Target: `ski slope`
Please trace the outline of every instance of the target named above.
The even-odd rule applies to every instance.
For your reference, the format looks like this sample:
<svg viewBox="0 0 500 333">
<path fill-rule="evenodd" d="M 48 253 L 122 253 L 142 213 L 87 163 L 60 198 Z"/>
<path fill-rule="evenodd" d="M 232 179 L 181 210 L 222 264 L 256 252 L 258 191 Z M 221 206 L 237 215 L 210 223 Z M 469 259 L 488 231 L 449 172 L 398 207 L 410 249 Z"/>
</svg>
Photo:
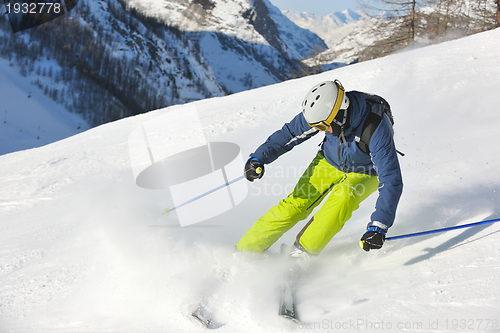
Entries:
<svg viewBox="0 0 500 333">
<path fill-rule="evenodd" d="M 315 154 L 322 137 L 318 135 L 266 167 L 265 178 L 248 185 L 248 197 L 233 209 L 199 224 L 181 228 L 174 214 L 166 217 L 160 213 L 172 203 L 168 190 L 146 190 L 135 185 L 128 149 L 128 138 L 141 124 L 190 105 L 162 109 L 97 127 L 50 145 L 0 156 L 0 332 L 205 332 L 189 320 L 187 315 L 223 272 L 226 282 L 212 297 L 212 307 L 217 309 L 218 319 L 228 323 L 217 332 L 460 332 L 499 332 L 500 262 L 500 223 L 386 243 L 380 251 L 363 252 L 357 245 L 374 207 L 376 194 L 369 197 L 322 253 L 311 260 L 311 271 L 297 295 L 299 315 L 309 326 L 293 327 L 277 318 L 278 286 L 283 267 L 278 255 L 280 243 L 291 244 L 305 221 L 298 224 L 264 255 L 234 252 L 234 245 L 257 218 L 286 195 Z M 206 140 L 238 143 L 245 158 L 275 130 L 300 112 L 300 104 L 308 89 L 318 82 L 338 78 L 347 89 L 378 93 L 389 101 L 395 114 L 396 147 L 407 155 L 400 158 L 405 186 L 396 221 L 388 236 L 468 223 L 500 216 L 500 161 L 498 97 L 500 40 L 500 28 L 458 40 L 414 50 L 312 76 L 228 96 L 195 102 Z M 190 140 L 191 123 L 186 124 L 182 134 L 171 139 L 175 146 Z"/>
</svg>

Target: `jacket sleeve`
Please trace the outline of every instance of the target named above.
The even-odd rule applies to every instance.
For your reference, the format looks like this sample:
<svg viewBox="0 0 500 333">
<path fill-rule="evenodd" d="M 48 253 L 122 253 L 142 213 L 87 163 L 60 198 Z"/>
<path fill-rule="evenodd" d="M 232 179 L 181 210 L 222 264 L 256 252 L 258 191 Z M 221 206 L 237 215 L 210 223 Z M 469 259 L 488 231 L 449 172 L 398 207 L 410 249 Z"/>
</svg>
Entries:
<svg viewBox="0 0 500 333">
<path fill-rule="evenodd" d="M 369 146 L 374 167 L 378 175 L 379 185 L 378 189 L 379 195 L 376 204 L 375 211 L 371 216 L 371 221 L 368 226 L 378 226 L 387 229 L 393 225 L 395 218 L 397 208 L 403 187 L 402 176 L 394 141 L 393 136 L 393 130 L 388 118 L 385 117 L 372 136 Z"/>
<path fill-rule="evenodd" d="M 257 158 L 264 164 L 270 164 L 283 154 L 291 150 L 295 146 L 301 143 L 315 135 L 319 132 L 318 130 L 309 126 L 306 121 L 302 113 L 297 114 L 290 122 L 285 124 L 281 129 L 273 133 L 262 145 L 258 147 L 256 151 L 249 156 L 252 157 Z"/>
</svg>

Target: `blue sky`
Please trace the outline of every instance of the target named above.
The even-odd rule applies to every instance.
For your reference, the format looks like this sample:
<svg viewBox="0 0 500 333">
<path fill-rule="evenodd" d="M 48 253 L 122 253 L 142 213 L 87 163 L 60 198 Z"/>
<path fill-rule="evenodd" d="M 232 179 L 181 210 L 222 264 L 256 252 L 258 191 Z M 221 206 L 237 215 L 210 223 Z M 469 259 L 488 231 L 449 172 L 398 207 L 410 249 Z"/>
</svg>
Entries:
<svg viewBox="0 0 500 333">
<path fill-rule="evenodd" d="M 334 12 L 342 11 L 346 9 L 359 10 L 357 1 L 353 0 L 270 0 L 271 3 L 277 7 L 282 10 L 292 10 L 297 11 L 308 12 L 312 14 L 327 15 Z"/>
</svg>

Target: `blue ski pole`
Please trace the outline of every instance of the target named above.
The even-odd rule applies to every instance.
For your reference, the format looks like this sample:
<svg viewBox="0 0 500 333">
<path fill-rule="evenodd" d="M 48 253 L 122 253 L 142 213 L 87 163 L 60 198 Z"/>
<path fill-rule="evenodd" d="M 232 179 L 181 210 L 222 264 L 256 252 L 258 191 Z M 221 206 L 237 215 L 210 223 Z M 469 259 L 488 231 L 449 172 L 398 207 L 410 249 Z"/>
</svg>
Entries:
<svg viewBox="0 0 500 333">
<path fill-rule="evenodd" d="M 179 205 L 172 208 L 166 208 L 163 212 L 164 215 L 169 215 L 169 213 L 179 208 L 197 200 L 210 194 L 214 192 L 232 184 L 244 178 L 244 174 L 230 181 L 226 182 L 226 183 L 208 191 Z"/>
<path fill-rule="evenodd" d="M 391 237 L 386 238 L 386 240 L 393 240 L 413 237 L 425 235 L 442 232 L 459 229 L 472 227 L 485 224 L 489 224 L 493 223 L 500 222 L 500 217 L 499 219 L 495 219 L 484 221 L 472 223 L 450 227 L 432 230 L 421 232 L 402 235 Z"/>
</svg>

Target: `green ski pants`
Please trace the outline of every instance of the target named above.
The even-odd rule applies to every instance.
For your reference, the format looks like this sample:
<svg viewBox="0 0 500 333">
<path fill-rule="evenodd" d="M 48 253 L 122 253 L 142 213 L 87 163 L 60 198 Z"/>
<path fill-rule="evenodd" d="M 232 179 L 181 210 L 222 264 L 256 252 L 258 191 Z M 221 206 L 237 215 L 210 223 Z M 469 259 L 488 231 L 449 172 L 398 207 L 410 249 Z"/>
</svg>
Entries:
<svg viewBox="0 0 500 333">
<path fill-rule="evenodd" d="M 341 230 L 347 220 L 352 216 L 352 212 L 359 208 L 359 204 L 378 188 L 379 183 L 376 176 L 357 173 L 343 173 L 328 163 L 320 151 L 299 180 L 292 192 L 276 206 L 272 207 L 266 214 L 256 221 L 236 246 L 238 250 L 245 251 L 262 252 L 276 242 L 283 234 L 294 226 L 300 221 L 306 219 L 313 210 L 317 206 L 328 196 L 324 204 L 314 215 L 297 236 L 297 240 L 308 253 L 319 254 L 337 232 Z"/>
</svg>

